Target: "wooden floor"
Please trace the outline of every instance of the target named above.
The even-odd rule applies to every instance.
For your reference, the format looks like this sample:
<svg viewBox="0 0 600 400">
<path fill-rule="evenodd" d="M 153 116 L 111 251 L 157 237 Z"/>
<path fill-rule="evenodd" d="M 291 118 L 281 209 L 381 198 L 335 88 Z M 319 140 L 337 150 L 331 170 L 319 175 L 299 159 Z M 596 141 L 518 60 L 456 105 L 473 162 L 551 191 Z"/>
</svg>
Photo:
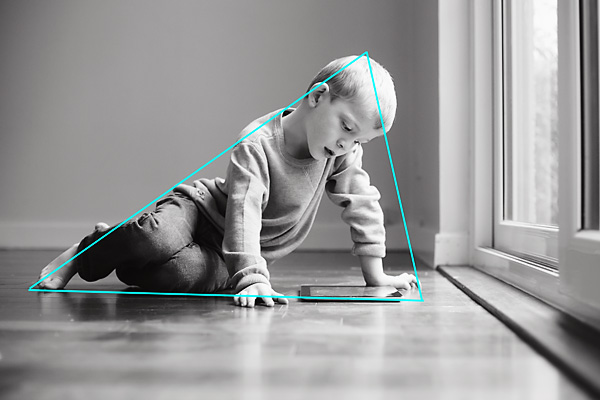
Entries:
<svg viewBox="0 0 600 400">
<path fill-rule="evenodd" d="M 248 309 L 236 308 L 228 298 L 204 298 L 117 294 L 38 293 L 27 291 L 42 267 L 57 255 L 57 251 L 0 251 L 0 399 L 217 399 L 391 399 L 579 399 L 588 398 L 573 383 L 502 324 L 438 273 L 426 268 L 418 268 L 425 302 L 377 303 L 314 303 L 292 300 L 289 306 Z M 362 284 L 360 271 L 353 257 L 343 254 L 304 253 L 290 256 L 271 268 L 273 287 L 287 295 L 297 295 L 300 284 Z M 125 290 L 124 284 L 111 277 L 97 284 L 86 284 L 76 278 L 69 289 Z M 386 265 L 396 272 L 412 270 L 410 260 L 404 255 L 389 255 Z M 417 290 L 410 295 L 419 298 Z"/>
</svg>

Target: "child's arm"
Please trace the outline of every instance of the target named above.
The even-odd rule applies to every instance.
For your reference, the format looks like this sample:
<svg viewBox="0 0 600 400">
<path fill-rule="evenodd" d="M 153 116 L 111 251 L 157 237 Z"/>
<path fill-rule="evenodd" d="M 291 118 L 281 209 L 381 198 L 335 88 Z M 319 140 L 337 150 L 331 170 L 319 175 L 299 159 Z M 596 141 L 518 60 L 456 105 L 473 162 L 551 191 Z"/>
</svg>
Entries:
<svg viewBox="0 0 600 400">
<path fill-rule="evenodd" d="M 232 152 L 227 175 L 228 196 L 223 244 L 223 254 L 230 276 L 230 282 L 238 296 L 234 296 L 234 303 L 239 306 L 248 307 L 254 307 L 256 298 L 260 298 L 268 306 L 273 306 L 274 300 L 280 303 L 287 304 L 287 299 L 273 297 L 282 295 L 271 288 L 270 277 L 266 261 L 261 254 L 260 236 L 261 228 L 262 209 L 268 196 L 269 179 L 267 163 L 261 151 L 250 143 L 242 142 Z"/>
<path fill-rule="evenodd" d="M 367 286 L 392 286 L 399 289 L 410 289 L 417 286 L 417 282 L 416 277 L 412 274 L 405 273 L 396 276 L 388 275 L 383 271 L 383 262 L 381 258 L 369 256 L 360 256 L 361 269 Z"/>
<path fill-rule="evenodd" d="M 397 276 L 391 276 L 384 273 L 382 259 L 385 255 L 385 229 L 383 223 L 383 213 L 378 202 L 380 196 L 378 190 L 370 184 L 369 176 L 362 168 L 362 146 L 357 146 L 354 151 L 339 159 L 338 164 L 326 187 L 330 199 L 336 204 L 345 208 L 342 214 L 344 221 L 350 225 L 352 238 L 354 242 L 353 254 L 359 256 L 364 279 L 368 286 L 390 286 L 409 289 L 417 283 L 414 275 L 405 273 Z"/>
<path fill-rule="evenodd" d="M 343 208 L 342 218 L 350 228 L 351 238 L 354 243 L 352 254 L 356 256 L 370 256 L 382 258 L 386 255 L 385 240 L 385 232 L 383 212 L 379 204 L 380 194 L 378 190 L 370 184 L 370 178 L 362 166 L 362 146 L 356 146 L 353 151 L 336 159 L 332 174 L 328 177 L 328 181 L 325 187 L 327 195 L 333 203 Z"/>
</svg>

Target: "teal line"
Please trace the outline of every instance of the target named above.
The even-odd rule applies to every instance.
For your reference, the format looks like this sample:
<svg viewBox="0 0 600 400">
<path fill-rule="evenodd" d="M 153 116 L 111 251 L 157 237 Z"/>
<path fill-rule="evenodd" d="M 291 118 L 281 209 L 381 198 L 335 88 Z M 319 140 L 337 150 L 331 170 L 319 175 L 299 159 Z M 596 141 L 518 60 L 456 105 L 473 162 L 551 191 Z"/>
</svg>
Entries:
<svg viewBox="0 0 600 400">
<path fill-rule="evenodd" d="M 411 244 L 407 227 L 406 220 L 404 213 L 403 208 L 396 177 L 390 149 L 388 140 L 380 107 L 378 96 L 368 52 L 365 52 L 367 56 L 367 60 L 375 94 L 378 109 L 381 121 L 383 131 L 391 169 L 401 213 L 403 220 L 404 227 L 414 272 L 417 280 L 417 284 L 421 300 L 423 300 L 420 281 L 418 277 L 417 271 Z"/>
<path fill-rule="evenodd" d="M 48 274 L 28 288 L 31 289 L 50 276 L 83 253 L 117 229 L 147 208 L 172 190 L 177 186 L 196 174 L 244 140 L 255 132 L 260 129 L 281 114 L 312 92 L 358 60 L 368 52 L 366 52 L 359 56 L 311 90 L 300 97 L 281 111 L 252 131 L 243 137 L 199 168 L 181 180 L 161 194 L 135 213 L 99 238 Z"/>
<path fill-rule="evenodd" d="M 131 295 L 131 294 L 142 295 L 182 296 L 209 297 L 252 297 L 271 298 L 302 299 L 335 300 L 344 300 L 348 301 L 348 297 L 339 297 L 299 296 L 261 296 L 251 295 L 229 294 L 211 294 L 189 293 L 150 292 L 140 291 L 95 291 L 89 290 L 43 289 L 29 289 L 29 291 L 38 292 L 69 293 L 88 293 L 95 294 L 99 293 L 112 294 L 118 294 Z M 397 302 L 402 301 L 423 302 L 422 299 L 371 298 L 352 298 L 351 301 L 380 301 Z"/>
<path fill-rule="evenodd" d="M 248 295 L 193 294 L 187 293 L 136 292 L 102 291 L 72 290 L 68 290 L 34 289 L 37 285 L 83 253 L 144 210 L 171 191 L 176 187 L 202 170 L 241 142 L 297 103 L 312 92 L 358 60 L 362 57 L 366 55 L 374 90 L 389 159 L 404 226 L 414 271 L 417 280 L 420 297 L 420 300 L 412 299 L 377 299 L 383 301 L 416 301 L 423 302 L 420 280 L 419 280 L 402 204 L 401 200 L 387 136 L 381 111 L 377 91 L 375 84 L 368 51 L 366 51 L 315 87 L 297 99 L 261 125 L 240 139 L 199 168 L 181 180 L 161 194 L 128 218 L 107 232 L 102 236 L 29 287 L 28 291 L 47 292 L 93 293 L 128 294 L 176 295 L 183 296 L 202 296 L 257 297 Z M 313 299 L 324 299 L 339 300 L 345 298 L 333 297 L 309 297 Z M 307 297 L 295 296 L 274 296 L 281 298 L 296 298 L 301 299 Z M 273 296 L 260 296 L 263 297 L 275 297 Z"/>
</svg>

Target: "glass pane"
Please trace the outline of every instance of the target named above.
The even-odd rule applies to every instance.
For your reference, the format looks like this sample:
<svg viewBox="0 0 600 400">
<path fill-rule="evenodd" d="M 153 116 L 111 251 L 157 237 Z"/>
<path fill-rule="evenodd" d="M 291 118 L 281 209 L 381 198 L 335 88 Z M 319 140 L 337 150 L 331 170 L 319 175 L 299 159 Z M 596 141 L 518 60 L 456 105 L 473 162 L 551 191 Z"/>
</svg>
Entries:
<svg viewBox="0 0 600 400">
<path fill-rule="evenodd" d="M 539 225 L 558 226 L 558 116 L 557 101 L 558 79 L 557 0 L 507 0 L 504 55 L 505 63 L 505 106 L 504 169 L 504 216 L 506 220 Z"/>
</svg>

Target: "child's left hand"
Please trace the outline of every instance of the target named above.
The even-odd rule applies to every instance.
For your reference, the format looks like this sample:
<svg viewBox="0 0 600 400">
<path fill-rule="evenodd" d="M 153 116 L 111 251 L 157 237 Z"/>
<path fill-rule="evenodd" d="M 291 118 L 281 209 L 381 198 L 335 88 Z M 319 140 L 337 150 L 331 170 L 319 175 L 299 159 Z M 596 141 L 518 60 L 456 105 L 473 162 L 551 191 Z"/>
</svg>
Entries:
<svg viewBox="0 0 600 400">
<path fill-rule="evenodd" d="M 389 275 L 384 272 L 382 259 L 378 257 L 366 256 L 361 256 L 360 259 L 362 272 L 367 286 L 392 286 L 398 289 L 405 289 L 407 290 L 418 287 L 417 280 L 414 274 L 404 273 L 396 276 Z"/>
</svg>

